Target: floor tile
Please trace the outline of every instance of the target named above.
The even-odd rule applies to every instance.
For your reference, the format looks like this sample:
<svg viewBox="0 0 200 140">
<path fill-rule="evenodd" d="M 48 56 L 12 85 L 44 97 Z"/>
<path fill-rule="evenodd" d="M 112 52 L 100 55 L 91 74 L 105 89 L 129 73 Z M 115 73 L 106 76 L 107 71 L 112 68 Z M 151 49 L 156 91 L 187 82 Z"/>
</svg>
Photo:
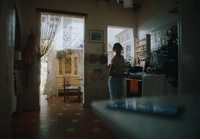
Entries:
<svg viewBox="0 0 200 140">
<path fill-rule="evenodd" d="M 94 131 L 92 132 L 97 132 L 101 130 L 98 128 L 92 129 Z"/>
<path fill-rule="evenodd" d="M 76 115 L 81 115 L 81 113 L 76 113 Z"/>
<path fill-rule="evenodd" d="M 99 119 L 97 115 L 93 112 L 91 108 L 85 108 L 82 103 L 76 101 L 78 99 L 71 95 L 65 104 L 63 101 L 63 97 L 52 96 L 50 99 L 46 100 L 45 98 L 41 97 L 41 107 L 39 111 L 30 111 L 17 114 L 12 116 L 12 134 L 11 138 L 14 139 L 111 139 L 112 137 L 108 132 L 105 126 Z M 76 100 L 71 100 L 75 98 Z"/>
<path fill-rule="evenodd" d="M 68 138 L 71 139 L 85 139 L 86 138 L 86 134 L 85 136 L 84 132 L 80 131 L 75 131 L 71 133 L 68 133 Z"/>
<path fill-rule="evenodd" d="M 78 119 L 74 119 L 74 120 L 71 121 L 73 122 L 78 122 Z"/>
<path fill-rule="evenodd" d="M 16 131 L 23 131 L 25 129 L 23 128 L 20 128 L 16 129 Z"/>
</svg>

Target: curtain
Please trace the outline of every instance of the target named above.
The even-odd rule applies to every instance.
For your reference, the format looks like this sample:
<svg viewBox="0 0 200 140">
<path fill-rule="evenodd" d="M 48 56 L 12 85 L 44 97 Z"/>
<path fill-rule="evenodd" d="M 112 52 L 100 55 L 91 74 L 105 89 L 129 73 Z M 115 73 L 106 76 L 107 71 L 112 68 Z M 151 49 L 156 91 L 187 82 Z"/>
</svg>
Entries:
<svg viewBox="0 0 200 140">
<path fill-rule="evenodd" d="M 52 43 L 55 38 L 55 37 L 58 32 L 59 26 L 61 22 L 61 15 L 53 14 L 54 15 L 50 15 L 47 13 L 42 13 L 44 12 L 40 13 L 45 16 L 42 16 L 41 21 L 41 37 L 40 41 L 41 39 L 40 46 L 40 52 L 41 56 L 45 55 L 49 49 L 49 47 L 50 47 Z"/>
</svg>

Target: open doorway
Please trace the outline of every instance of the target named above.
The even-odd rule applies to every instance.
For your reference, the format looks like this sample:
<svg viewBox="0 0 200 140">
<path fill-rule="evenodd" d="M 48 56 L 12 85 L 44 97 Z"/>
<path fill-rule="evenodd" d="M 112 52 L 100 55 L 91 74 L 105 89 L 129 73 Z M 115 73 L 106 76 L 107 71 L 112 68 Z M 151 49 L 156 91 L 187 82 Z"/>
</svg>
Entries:
<svg viewBox="0 0 200 140">
<path fill-rule="evenodd" d="M 132 65 L 134 62 L 134 41 L 133 32 L 133 28 L 122 27 L 118 26 L 108 26 L 107 29 L 107 33 L 108 33 L 107 37 L 108 43 L 107 47 L 108 57 L 108 66 L 111 62 L 111 60 L 115 54 L 114 53 L 113 49 L 112 49 L 114 44 L 117 42 L 119 42 L 122 46 L 123 47 L 122 54 L 124 56 L 125 62 L 128 65 Z"/>
<path fill-rule="evenodd" d="M 41 15 L 41 24 L 40 51 L 42 55 L 41 60 L 41 75 L 40 94 L 45 95 L 49 98 L 52 96 L 62 96 L 64 91 L 63 87 L 64 81 L 64 77 L 68 77 L 69 81 L 69 85 L 73 87 L 81 87 L 81 92 L 83 96 L 82 101 L 84 104 L 84 45 L 84 17 L 80 16 L 67 15 L 61 14 L 57 14 L 42 12 Z"/>
</svg>

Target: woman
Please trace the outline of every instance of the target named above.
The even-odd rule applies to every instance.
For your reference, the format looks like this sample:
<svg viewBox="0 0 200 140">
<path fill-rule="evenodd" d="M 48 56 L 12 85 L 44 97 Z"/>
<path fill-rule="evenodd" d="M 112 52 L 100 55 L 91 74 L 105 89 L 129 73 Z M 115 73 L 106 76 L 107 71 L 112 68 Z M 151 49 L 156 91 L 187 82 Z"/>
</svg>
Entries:
<svg viewBox="0 0 200 140">
<path fill-rule="evenodd" d="M 112 58 L 109 72 L 108 84 L 110 95 L 110 99 L 113 100 L 111 99 L 121 98 L 122 92 L 122 83 L 123 77 L 127 77 L 128 75 L 129 74 L 124 74 L 125 70 L 125 65 L 124 58 L 121 54 L 122 47 L 120 43 L 115 43 L 113 47 L 113 51 L 116 52 L 116 55 Z"/>
</svg>

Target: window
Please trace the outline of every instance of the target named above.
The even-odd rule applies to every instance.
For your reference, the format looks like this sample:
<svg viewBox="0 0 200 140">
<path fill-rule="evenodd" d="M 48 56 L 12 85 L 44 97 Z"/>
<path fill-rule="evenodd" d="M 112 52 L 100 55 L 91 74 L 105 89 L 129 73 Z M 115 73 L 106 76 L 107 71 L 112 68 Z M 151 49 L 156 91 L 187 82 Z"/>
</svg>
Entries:
<svg viewBox="0 0 200 140">
<path fill-rule="evenodd" d="M 125 59 L 128 61 L 130 61 L 133 56 L 132 57 L 133 53 L 133 46 L 132 42 L 133 44 L 133 38 L 132 40 L 131 33 L 133 31 L 129 30 L 127 30 L 127 29 L 123 31 L 116 35 L 117 36 L 116 41 L 118 40 L 118 41 L 122 46 L 121 56 L 122 55 L 124 56 L 124 60 Z"/>
<path fill-rule="evenodd" d="M 126 54 L 125 59 L 128 60 L 131 56 L 131 45 L 129 44 L 127 45 L 126 46 Z"/>
<path fill-rule="evenodd" d="M 122 45 L 122 49 L 121 54 L 124 55 L 124 47 Z"/>
<path fill-rule="evenodd" d="M 130 39 L 129 38 L 128 33 L 126 33 L 126 40 Z"/>
<path fill-rule="evenodd" d="M 126 41 L 130 39 L 130 33 L 132 32 L 128 31 L 130 32 L 126 33 Z"/>
<path fill-rule="evenodd" d="M 119 38 L 119 42 L 122 43 L 122 36 Z"/>
<path fill-rule="evenodd" d="M 118 39 L 121 44 L 123 49 L 122 49 L 121 53 L 124 57 L 124 59 L 129 60 L 131 56 L 131 50 L 132 52 L 131 47 L 131 31 L 129 31 L 125 33 L 118 37 Z"/>
<path fill-rule="evenodd" d="M 126 34 L 124 34 L 123 37 L 123 42 L 127 41 L 126 40 Z"/>
<path fill-rule="evenodd" d="M 121 44 L 122 44 L 127 41 L 131 39 L 131 34 L 130 36 L 131 32 L 130 30 L 129 32 L 128 32 L 125 34 L 121 35 L 118 39 Z"/>
<path fill-rule="evenodd" d="M 45 22 L 45 17 L 42 17 L 42 22 Z"/>
</svg>

